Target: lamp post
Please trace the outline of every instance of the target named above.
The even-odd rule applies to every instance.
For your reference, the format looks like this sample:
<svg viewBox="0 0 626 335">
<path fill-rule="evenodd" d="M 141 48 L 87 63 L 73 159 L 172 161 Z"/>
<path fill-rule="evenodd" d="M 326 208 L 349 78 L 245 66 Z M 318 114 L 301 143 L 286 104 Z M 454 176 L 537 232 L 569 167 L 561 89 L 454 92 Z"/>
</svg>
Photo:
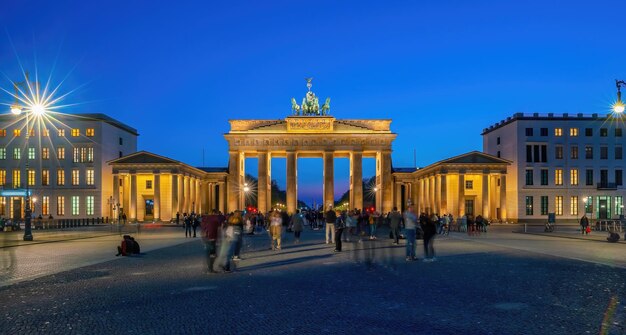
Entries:
<svg viewBox="0 0 626 335">
<path fill-rule="evenodd" d="M 622 80 L 617 80 L 616 78 L 615 83 L 616 81 L 617 95 L 617 100 L 613 106 L 612 109 L 614 113 L 620 115 L 624 112 L 625 108 L 624 104 L 621 100 L 621 89 L 620 91 L 621 86 L 626 86 L 626 82 Z"/>
<path fill-rule="evenodd" d="M 19 104 L 19 93 L 20 95 L 19 87 L 23 87 L 25 91 L 30 91 L 34 89 L 30 85 L 28 74 L 27 72 L 25 75 L 25 80 L 21 82 L 13 82 L 15 93 L 15 101 L 10 110 L 12 114 L 17 115 L 25 114 L 26 126 L 26 146 L 27 150 L 26 155 L 26 204 L 24 212 L 25 228 L 23 239 L 25 241 L 32 241 L 33 239 L 31 225 L 32 214 L 31 207 L 31 200 L 29 186 L 29 149 L 30 128 L 29 119 L 31 115 L 40 116 L 46 113 L 45 105 L 38 101 L 24 108 Z"/>
</svg>

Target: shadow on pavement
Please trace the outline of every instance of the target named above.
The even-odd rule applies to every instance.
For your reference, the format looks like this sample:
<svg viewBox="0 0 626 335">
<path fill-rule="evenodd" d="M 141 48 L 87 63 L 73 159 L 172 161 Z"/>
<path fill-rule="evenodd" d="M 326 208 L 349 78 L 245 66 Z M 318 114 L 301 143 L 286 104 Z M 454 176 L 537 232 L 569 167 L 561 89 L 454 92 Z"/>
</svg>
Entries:
<svg viewBox="0 0 626 335">
<path fill-rule="evenodd" d="M 326 255 L 309 256 L 289 259 L 259 264 L 257 265 L 238 267 L 236 271 L 249 271 L 267 268 L 289 265 L 300 263 L 332 257 L 332 254 Z"/>
</svg>

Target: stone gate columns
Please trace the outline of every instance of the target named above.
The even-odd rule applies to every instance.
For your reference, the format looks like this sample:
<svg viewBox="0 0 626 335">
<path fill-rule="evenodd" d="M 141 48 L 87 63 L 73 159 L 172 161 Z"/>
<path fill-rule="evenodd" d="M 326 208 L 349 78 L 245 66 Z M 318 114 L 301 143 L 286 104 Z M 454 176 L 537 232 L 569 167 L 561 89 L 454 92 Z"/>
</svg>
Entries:
<svg viewBox="0 0 626 335">
<path fill-rule="evenodd" d="M 440 207 L 440 214 L 450 213 L 449 212 L 447 198 L 447 191 L 448 183 L 447 174 L 441 174 L 440 177 L 440 186 L 441 190 L 440 199 L 441 202 Z"/>
<path fill-rule="evenodd" d="M 258 153 L 258 181 L 257 190 L 258 210 L 262 213 L 266 213 L 271 207 L 271 185 L 270 168 L 271 160 L 268 152 L 263 151 Z"/>
<path fill-rule="evenodd" d="M 288 151 L 287 154 L 286 165 L 287 163 L 287 191 L 286 195 L 287 207 L 287 213 L 293 214 L 297 208 L 297 155 L 295 151 Z"/>
<path fill-rule="evenodd" d="M 458 177 L 459 181 L 458 188 L 458 210 L 457 217 L 462 217 L 465 213 L 465 174 L 464 172 L 460 172 Z"/>
<path fill-rule="evenodd" d="M 154 177 L 154 205 L 153 212 L 154 210 L 153 217 L 154 221 L 156 222 L 160 221 L 161 215 L 160 216 L 161 211 L 161 207 L 160 186 L 160 176 L 161 178 L 160 172 L 155 172 Z"/>
<path fill-rule="evenodd" d="M 120 199 L 119 198 L 119 186 L 120 182 L 119 181 L 120 179 L 118 174 L 114 174 L 113 177 L 113 196 L 114 204 L 113 204 L 116 211 L 119 209 L 116 206 L 116 204 L 121 203 Z M 114 213 L 119 216 L 118 212 Z"/>
<path fill-rule="evenodd" d="M 233 211 L 241 209 L 243 205 L 241 201 L 243 190 L 243 173 L 242 175 L 243 167 L 243 153 L 236 151 L 230 151 L 229 154 L 229 158 L 228 191 L 228 212 L 233 212 Z"/>
<path fill-rule="evenodd" d="M 350 209 L 363 209 L 363 197 L 362 156 L 362 152 L 352 152 L 350 156 Z"/>
<path fill-rule="evenodd" d="M 506 175 L 502 174 L 501 176 L 500 174 L 500 215 L 502 220 L 506 220 L 507 219 L 506 200 Z"/>
<path fill-rule="evenodd" d="M 324 180 L 323 194 L 324 210 L 327 210 L 330 205 L 334 206 L 334 157 L 333 152 L 325 151 L 323 154 L 323 173 L 323 182 Z"/>
<path fill-rule="evenodd" d="M 482 176 L 482 216 L 486 218 L 490 217 L 489 216 L 489 175 L 486 171 Z"/>
<path fill-rule="evenodd" d="M 175 174 L 171 174 L 171 190 L 172 198 L 171 217 L 174 218 L 176 217 L 176 213 L 180 211 L 179 208 L 179 176 Z"/>
<path fill-rule="evenodd" d="M 132 221 L 136 221 L 137 219 L 137 175 L 133 173 L 130 177 L 130 211 L 128 214 L 128 219 Z"/>
<path fill-rule="evenodd" d="M 220 211 L 224 214 L 226 214 L 227 210 L 226 205 L 226 200 L 227 192 L 225 183 L 221 182 L 222 183 L 218 183 L 219 200 L 218 209 Z"/>
</svg>

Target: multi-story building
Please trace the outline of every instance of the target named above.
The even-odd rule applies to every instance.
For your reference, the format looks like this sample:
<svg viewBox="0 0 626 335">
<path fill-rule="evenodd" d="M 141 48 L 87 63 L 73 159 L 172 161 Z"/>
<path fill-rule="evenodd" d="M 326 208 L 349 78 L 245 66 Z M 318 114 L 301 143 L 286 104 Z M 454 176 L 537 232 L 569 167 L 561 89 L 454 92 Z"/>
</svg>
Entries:
<svg viewBox="0 0 626 335">
<path fill-rule="evenodd" d="M 26 115 L 0 114 L 0 185 L 4 186 L 0 194 L 0 216 L 12 218 L 23 218 L 25 205 L 24 189 L 30 189 L 33 201 L 32 208 L 34 217 L 41 215 L 46 217 L 51 215 L 56 218 L 76 218 L 109 217 L 113 216 L 113 176 L 108 161 L 136 152 L 138 133 L 135 129 L 103 114 L 47 114 L 40 116 L 29 115 L 28 130 L 26 123 Z"/>
<path fill-rule="evenodd" d="M 508 217 L 512 221 L 529 222 L 545 221 L 549 213 L 554 213 L 559 222 L 573 222 L 586 213 L 589 218 L 598 219 L 608 219 L 617 218 L 624 213 L 624 193 L 623 178 L 626 165 L 624 159 L 625 139 L 623 133 L 626 126 L 623 117 L 611 115 L 606 116 L 577 114 L 547 115 L 518 113 L 483 130 L 483 152 L 512 161 L 507 172 L 508 178 L 506 190 Z"/>
</svg>

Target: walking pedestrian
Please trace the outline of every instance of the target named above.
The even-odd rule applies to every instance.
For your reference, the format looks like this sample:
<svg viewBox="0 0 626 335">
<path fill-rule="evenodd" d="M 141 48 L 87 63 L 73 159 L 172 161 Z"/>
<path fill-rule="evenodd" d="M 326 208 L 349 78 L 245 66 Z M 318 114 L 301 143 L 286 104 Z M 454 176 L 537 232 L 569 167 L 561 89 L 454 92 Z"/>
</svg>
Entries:
<svg viewBox="0 0 626 335">
<path fill-rule="evenodd" d="M 405 235 L 406 245 L 406 249 L 405 253 L 406 257 L 406 261 L 412 261 L 417 260 L 416 253 L 416 238 L 417 220 L 417 216 L 414 210 L 413 205 L 409 205 L 407 209 L 404 214 Z"/>
<path fill-rule="evenodd" d="M 437 229 L 436 222 L 437 216 L 433 215 L 429 218 L 427 218 L 420 223 L 424 234 L 423 236 L 424 242 L 424 262 L 430 262 L 435 261 L 434 242 L 435 235 L 437 234 Z"/>
<path fill-rule="evenodd" d="M 346 212 L 341 212 L 337 211 L 336 214 L 337 218 L 334 225 L 335 229 L 335 247 L 334 252 L 341 252 L 342 250 L 342 242 L 341 237 L 345 227 L 345 218 Z"/>
<path fill-rule="evenodd" d="M 581 232 L 581 234 L 588 234 L 589 221 L 585 213 L 580 220 Z"/>
<path fill-rule="evenodd" d="M 278 211 L 273 211 L 270 217 L 270 224 L 271 246 L 271 250 L 281 250 L 281 245 L 282 223 L 282 217 Z"/>
<path fill-rule="evenodd" d="M 218 235 L 218 228 L 221 227 L 225 220 L 224 216 L 220 214 L 214 209 L 210 215 L 206 215 L 202 216 L 201 221 L 201 236 L 204 243 L 205 244 L 206 258 L 208 270 L 209 273 L 215 273 L 214 265 L 217 254 L 216 246 Z"/>
<path fill-rule="evenodd" d="M 300 237 L 303 230 L 304 220 L 303 215 L 299 212 L 301 211 L 297 209 L 295 214 L 292 217 L 292 222 L 291 224 L 295 239 L 294 243 L 297 244 L 300 242 Z"/>
<path fill-rule="evenodd" d="M 402 214 L 398 211 L 397 207 L 393 207 L 393 211 L 389 214 L 390 226 L 391 234 L 394 241 L 393 244 L 398 246 L 399 242 L 399 237 L 400 227 L 402 219 Z"/>
<path fill-rule="evenodd" d="M 220 248 L 220 252 L 219 256 L 220 261 L 218 263 L 224 272 L 233 272 L 233 263 L 232 259 L 234 252 L 238 235 L 242 234 L 241 227 L 243 219 L 241 211 L 237 210 L 233 214 L 229 216 L 226 227 L 225 228 L 223 241 Z"/>
<path fill-rule="evenodd" d="M 332 205 L 328 205 L 328 210 L 325 214 L 325 224 L 326 222 L 325 236 L 326 244 L 333 243 L 334 245 L 336 237 L 335 234 L 335 229 L 334 225 L 337 219 L 337 215 L 333 209 Z"/>
<path fill-rule="evenodd" d="M 191 215 L 185 215 L 183 220 L 185 227 L 185 237 L 191 237 L 192 235 L 192 220 Z"/>
</svg>

